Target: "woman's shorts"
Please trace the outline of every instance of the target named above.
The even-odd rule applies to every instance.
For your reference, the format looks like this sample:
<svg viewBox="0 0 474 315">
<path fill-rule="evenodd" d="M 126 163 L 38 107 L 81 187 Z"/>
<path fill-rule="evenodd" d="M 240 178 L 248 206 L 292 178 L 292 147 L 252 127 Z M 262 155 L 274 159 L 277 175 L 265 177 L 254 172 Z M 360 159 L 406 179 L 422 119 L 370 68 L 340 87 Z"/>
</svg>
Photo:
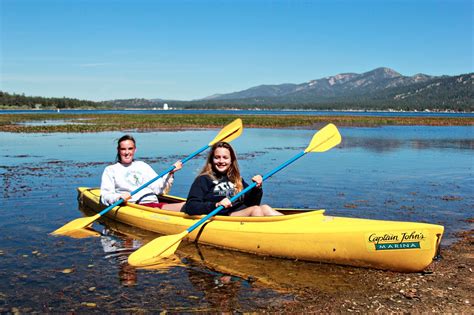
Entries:
<svg viewBox="0 0 474 315">
<path fill-rule="evenodd" d="M 141 205 L 149 207 L 162 209 L 163 206 L 167 204 L 168 203 L 158 202 L 154 202 L 150 203 L 142 203 L 139 205 Z"/>
</svg>

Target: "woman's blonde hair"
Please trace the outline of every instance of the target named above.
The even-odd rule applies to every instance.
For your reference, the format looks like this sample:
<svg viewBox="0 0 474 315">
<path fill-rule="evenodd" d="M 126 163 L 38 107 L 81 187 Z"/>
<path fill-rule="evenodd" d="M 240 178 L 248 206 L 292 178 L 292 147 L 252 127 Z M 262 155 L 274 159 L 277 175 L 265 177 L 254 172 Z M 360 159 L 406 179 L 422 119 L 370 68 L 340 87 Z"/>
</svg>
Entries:
<svg viewBox="0 0 474 315">
<path fill-rule="evenodd" d="M 213 160 L 215 152 L 218 148 L 224 148 L 229 150 L 231 158 L 231 165 L 227 170 L 226 174 L 229 180 L 233 183 L 235 187 L 236 193 L 240 192 L 243 188 L 242 181 L 235 151 L 234 150 L 229 143 L 220 141 L 214 144 L 211 149 L 209 153 L 205 164 L 199 175 L 206 175 L 210 177 L 215 180 L 218 176 L 218 171 L 214 167 Z"/>
</svg>

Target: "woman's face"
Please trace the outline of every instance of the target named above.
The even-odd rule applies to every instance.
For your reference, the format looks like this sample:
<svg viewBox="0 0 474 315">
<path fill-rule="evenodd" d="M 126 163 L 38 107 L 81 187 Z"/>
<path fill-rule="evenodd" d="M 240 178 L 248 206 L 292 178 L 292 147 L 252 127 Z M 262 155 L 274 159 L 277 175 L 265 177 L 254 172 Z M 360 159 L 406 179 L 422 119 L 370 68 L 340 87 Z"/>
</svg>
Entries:
<svg viewBox="0 0 474 315">
<path fill-rule="evenodd" d="M 118 151 L 120 158 L 120 162 L 124 164 L 128 164 L 132 163 L 136 149 L 134 142 L 131 140 L 126 140 L 121 142 L 120 141 Z"/>
<path fill-rule="evenodd" d="M 231 157 L 230 151 L 226 148 L 218 147 L 214 152 L 213 161 L 213 165 L 216 170 L 220 173 L 221 173 L 225 174 L 231 165 L 232 162 Z"/>
</svg>

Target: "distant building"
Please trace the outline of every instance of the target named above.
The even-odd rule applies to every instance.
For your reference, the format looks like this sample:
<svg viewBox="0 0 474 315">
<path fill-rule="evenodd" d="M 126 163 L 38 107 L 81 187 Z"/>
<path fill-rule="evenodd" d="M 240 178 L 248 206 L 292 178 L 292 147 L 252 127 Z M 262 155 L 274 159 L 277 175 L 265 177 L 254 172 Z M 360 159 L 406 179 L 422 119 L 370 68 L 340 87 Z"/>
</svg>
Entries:
<svg viewBox="0 0 474 315">
<path fill-rule="evenodd" d="M 168 104 L 166 103 L 164 103 L 163 108 L 163 110 L 168 110 L 169 108 Z"/>
</svg>

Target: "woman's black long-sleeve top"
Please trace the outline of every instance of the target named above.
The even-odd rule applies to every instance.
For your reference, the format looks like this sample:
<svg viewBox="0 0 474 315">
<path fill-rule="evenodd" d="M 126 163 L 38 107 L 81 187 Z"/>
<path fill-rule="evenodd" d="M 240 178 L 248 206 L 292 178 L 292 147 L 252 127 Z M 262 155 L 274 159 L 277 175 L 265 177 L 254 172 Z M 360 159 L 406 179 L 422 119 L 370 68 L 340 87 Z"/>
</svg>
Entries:
<svg viewBox="0 0 474 315">
<path fill-rule="evenodd" d="M 217 208 L 215 204 L 226 198 L 231 198 L 236 194 L 234 184 L 225 176 L 218 179 L 214 180 L 207 175 L 199 175 L 194 181 L 190 189 L 185 206 L 183 207 L 182 211 L 190 215 L 195 215 L 208 214 Z M 228 215 L 233 212 L 244 209 L 248 207 L 260 204 L 263 194 L 262 189 L 255 187 L 232 203 L 232 207 L 221 210 L 218 214 L 221 215 Z M 242 179 L 243 188 L 245 189 L 249 185 Z"/>
</svg>

